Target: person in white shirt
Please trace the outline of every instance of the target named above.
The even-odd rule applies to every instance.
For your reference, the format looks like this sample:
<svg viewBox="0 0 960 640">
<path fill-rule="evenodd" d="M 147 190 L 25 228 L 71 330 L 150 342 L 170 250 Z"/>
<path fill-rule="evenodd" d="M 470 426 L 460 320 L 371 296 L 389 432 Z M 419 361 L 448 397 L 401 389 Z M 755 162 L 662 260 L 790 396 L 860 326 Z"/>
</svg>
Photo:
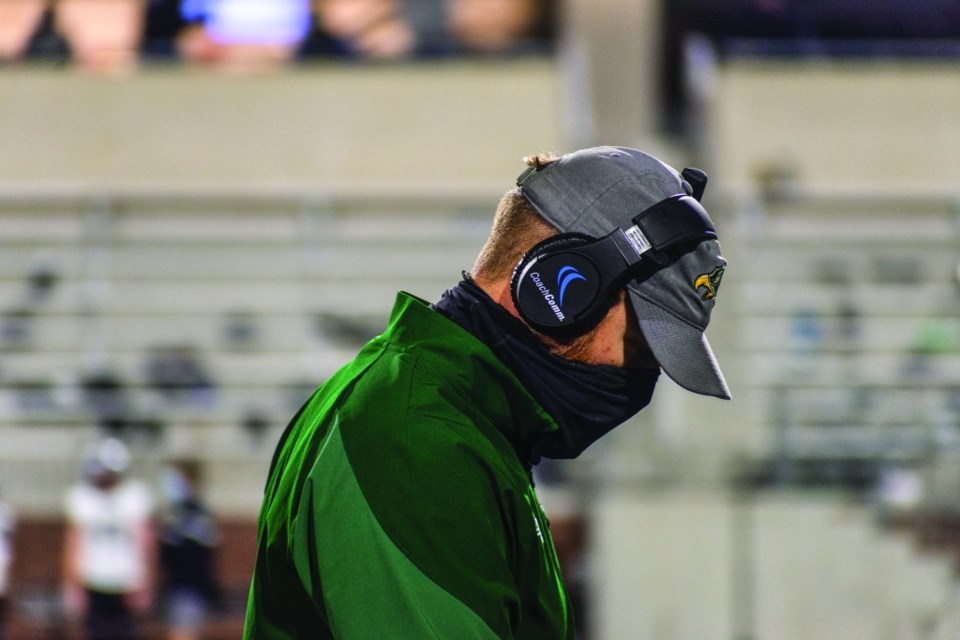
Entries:
<svg viewBox="0 0 960 640">
<path fill-rule="evenodd" d="M 67 528 L 64 549 L 64 597 L 68 613 L 75 619 L 82 619 L 87 640 L 128 640 L 136 638 L 136 616 L 148 611 L 152 600 L 156 547 L 154 527 L 152 520 L 153 500 L 146 483 L 126 476 L 129 466 L 129 451 L 121 440 L 109 438 L 96 445 L 88 461 L 84 480 L 69 489 L 66 499 Z"/>
</svg>

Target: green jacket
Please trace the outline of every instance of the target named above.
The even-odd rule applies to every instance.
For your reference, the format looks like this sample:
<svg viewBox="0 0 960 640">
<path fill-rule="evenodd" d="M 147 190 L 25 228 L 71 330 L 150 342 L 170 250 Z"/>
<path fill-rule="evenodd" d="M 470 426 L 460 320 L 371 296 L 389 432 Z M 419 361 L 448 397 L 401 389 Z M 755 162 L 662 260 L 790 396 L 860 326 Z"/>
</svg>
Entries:
<svg viewBox="0 0 960 640">
<path fill-rule="evenodd" d="M 355 359 L 322 385 L 291 422 L 278 445 L 269 473 L 259 524 L 257 558 L 248 601 L 244 639 L 268 640 L 297 638 L 362 640 L 489 639 L 559 640 L 573 637 L 573 622 L 548 524 L 533 488 L 524 452 L 544 433 L 558 428 L 509 370 L 477 339 L 415 297 L 400 293 L 387 331 L 367 344 Z"/>
</svg>

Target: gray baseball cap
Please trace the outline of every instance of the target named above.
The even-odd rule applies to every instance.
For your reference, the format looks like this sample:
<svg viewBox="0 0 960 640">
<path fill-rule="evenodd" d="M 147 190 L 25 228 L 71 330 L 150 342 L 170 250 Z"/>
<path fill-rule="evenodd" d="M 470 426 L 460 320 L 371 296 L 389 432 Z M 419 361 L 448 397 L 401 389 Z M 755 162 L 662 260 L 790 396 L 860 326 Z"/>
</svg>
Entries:
<svg viewBox="0 0 960 640">
<path fill-rule="evenodd" d="M 649 154 L 630 148 L 605 146 L 581 150 L 565 155 L 539 170 L 525 172 L 518 181 L 522 193 L 545 219 L 562 232 L 577 232 L 600 238 L 619 228 L 628 228 L 638 213 L 672 196 L 680 194 L 693 195 L 693 187 L 673 168 Z M 681 386 L 696 393 L 729 399 L 731 394 L 704 332 L 709 322 L 726 263 L 717 240 L 706 240 L 675 262 L 642 280 L 631 280 L 627 286 L 628 298 L 645 338 L 664 371 Z"/>
</svg>

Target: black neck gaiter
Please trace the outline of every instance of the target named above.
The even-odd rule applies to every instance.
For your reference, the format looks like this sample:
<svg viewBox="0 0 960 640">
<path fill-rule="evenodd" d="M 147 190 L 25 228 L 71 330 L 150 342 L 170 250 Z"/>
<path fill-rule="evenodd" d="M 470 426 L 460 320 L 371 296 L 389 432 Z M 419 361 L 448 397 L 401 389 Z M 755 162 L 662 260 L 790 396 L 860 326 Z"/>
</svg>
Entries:
<svg viewBox="0 0 960 640">
<path fill-rule="evenodd" d="M 590 365 L 565 359 L 549 351 L 524 324 L 491 299 L 484 291 L 465 275 L 464 280 L 444 294 L 434 307 L 488 346 L 501 361 L 514 373 L 537 402 L 559 424 L 559 430 L 548 434 L 534 445 L 530 462 L 535 463 L 541 458 L 575 458 L 595 441 L 637 413 L 650 402 L 659 373 L 657 369 L 622 368 L 604 365 Z"/>
</svg>

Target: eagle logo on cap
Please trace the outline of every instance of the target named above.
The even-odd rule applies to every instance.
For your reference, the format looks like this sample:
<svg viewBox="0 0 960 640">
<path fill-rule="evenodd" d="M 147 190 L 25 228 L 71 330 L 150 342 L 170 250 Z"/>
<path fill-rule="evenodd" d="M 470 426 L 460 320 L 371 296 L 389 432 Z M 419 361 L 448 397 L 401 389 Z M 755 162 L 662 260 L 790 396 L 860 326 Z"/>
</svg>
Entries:
<svg viewBox="0 0 960 640">
<path fill-rule="evenodd" d="M 722 278 L 725 268 L 723 264 L 707 274 L 703 274 L 696 278 L 693 286 L 703 301 L 707 301 L 716 297 Z"/>
</svg>

